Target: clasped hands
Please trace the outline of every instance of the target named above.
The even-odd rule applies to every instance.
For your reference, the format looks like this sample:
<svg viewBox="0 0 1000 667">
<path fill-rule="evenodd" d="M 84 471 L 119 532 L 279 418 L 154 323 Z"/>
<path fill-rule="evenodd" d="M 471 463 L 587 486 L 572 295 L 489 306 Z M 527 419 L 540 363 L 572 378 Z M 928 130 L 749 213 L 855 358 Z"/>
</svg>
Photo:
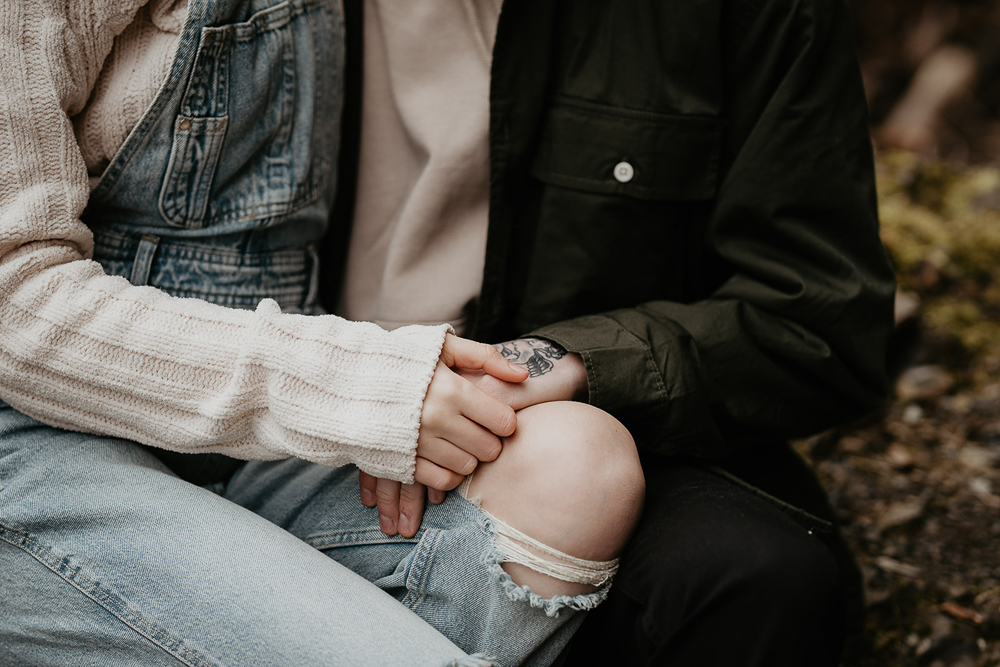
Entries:
<svg viewBox="0 0 1000 667">
<path fill-rule="evenodd" d="M 502 438 L 512 435 L 517 427 L 515 411 L 536 403 L 577 398 L 587 387 L 586 371 L 581 358 L 546 340 L 534 338 L 522 339 L 493 346 L 479 343 L 448 334 L 424 401 L 416 453 L 415 484 L 405 484 L 360 473 L 360 502 L 369 507 L 378 507 L 380 528 L 385 534 L 411 537 L 416 534 L 422 520 L 425 496 L 434 505 L 443 502 L 446 491 L 453 489 L 482 462 L 494 461 L 502 452 Z"/>
</svg>

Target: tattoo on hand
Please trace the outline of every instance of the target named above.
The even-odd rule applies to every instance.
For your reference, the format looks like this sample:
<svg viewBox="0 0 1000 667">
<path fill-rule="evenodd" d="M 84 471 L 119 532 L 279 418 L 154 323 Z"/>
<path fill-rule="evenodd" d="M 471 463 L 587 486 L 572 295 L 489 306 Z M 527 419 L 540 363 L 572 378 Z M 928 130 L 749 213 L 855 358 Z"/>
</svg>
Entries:
<svg viewBox="0 0 1000 667">
<path fill-rule="evenodd" d="M 527 369 L 531 378 L 538 377 L 551 371 L 554 367 L 554 362 L 566 356 L 567 352 L 562 346 L 550 341 L 536 338 L 528 338 L 503 343 L 496 346 L 504 357 L 510 362 L 521 366 Z"/>
</svg>

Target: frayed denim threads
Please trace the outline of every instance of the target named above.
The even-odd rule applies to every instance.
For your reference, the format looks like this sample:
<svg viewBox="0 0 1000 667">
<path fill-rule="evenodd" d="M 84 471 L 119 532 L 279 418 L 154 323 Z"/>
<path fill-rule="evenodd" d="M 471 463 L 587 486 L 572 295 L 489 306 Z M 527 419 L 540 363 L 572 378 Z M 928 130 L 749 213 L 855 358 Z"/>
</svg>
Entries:
<svg viewBox="0 0 1000 667">
<path fill-rule="evenodd" d="M 501 566 L 507 554 L 495 547 L 496 529 L 492 520 L 483 512 L 480 519 L 483 529 L 490 538 L 490 543 L 484 553 L 482 561 L 486 566 L 488 571 L 511 601 L 528 603 L 532 608 L 543 610 L 548 617 L 557 618 L 561 610 L 565 608 L 580 611 L 587 611 L 595 608 L 607 598 L 611 585 L 610 581 L 594 592 L 573 596 L 557 595 L 550 598 L 545 598 L 531 591 L 530 587 L 518 585 Z"/>
</svg>

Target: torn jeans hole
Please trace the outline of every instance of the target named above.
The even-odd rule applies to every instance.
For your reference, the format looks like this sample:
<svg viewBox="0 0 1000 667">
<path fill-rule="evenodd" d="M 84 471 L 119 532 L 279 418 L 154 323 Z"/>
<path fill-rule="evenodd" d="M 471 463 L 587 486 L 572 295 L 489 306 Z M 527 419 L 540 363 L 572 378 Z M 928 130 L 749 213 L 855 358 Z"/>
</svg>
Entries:
<svg viewBox="0 0 1000 667">
<path fill-rule="evenodd" d="M 577 558 L 544 544 L 525 534 L 482 508 L 480 495 L 470 499 L 468 495 L 473 475 L 469 475 L 457 489 L 458 493 L 479 508 L 483 515 L 484 527 L 493 537 L 493 548 L 486 556 L 486 564 L 512 600 L 528 601 L 532 607 L 543 608 L 549 616 L 555 616 L 562 607 L 583 610 L 594 608 L 607 597 L 611 582 L 618 569 L 618 558 L 607 561 L 594 561 Z M 599 589 L 593 593 L 573 596 L 557 595 L 550 599 L 546 599 L 530 591 L 529 587 L 517 585 L 500 565 L 504 562 L 518 563 L 539 573 L 567 582 L 593 585 Z M 531 551 L 527 547 L 543 553 L 545 557 Z"/>
</svg>

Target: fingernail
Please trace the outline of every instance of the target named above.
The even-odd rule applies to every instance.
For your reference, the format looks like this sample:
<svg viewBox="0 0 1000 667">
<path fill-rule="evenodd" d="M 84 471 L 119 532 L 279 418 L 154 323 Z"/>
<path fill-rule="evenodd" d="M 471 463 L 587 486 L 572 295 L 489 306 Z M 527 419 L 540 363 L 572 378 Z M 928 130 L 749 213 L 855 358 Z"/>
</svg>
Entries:
<svg viewBox="0 0 1000 667">
<path fill-rule="evenodd" d="M 401 513 L 399 520 L 399 532 L 402 534 L 408 534 L 410 530 L 410 523 L 409 519 L 406 515 Z"/>
<path fill-rule="evenodd" d="M 393 535 L 397 532 L 395 527 L 395 523 L 386 515 L 381 514 L 379 515 L 380 527 L 381 531 L 387 535 Z"/>
</svg>

